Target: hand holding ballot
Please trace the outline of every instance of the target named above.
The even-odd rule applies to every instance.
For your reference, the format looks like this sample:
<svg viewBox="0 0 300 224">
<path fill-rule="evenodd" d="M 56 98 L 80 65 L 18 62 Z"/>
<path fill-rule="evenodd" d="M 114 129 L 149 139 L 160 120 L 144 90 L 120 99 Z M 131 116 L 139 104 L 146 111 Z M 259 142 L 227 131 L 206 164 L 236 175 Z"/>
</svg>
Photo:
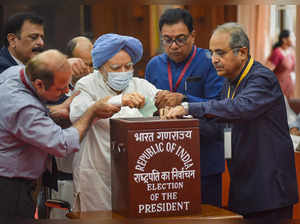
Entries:
<svg viewBox="0 0 300 224">
<path fill-rule="evenodd" d="M 111 97 L 109 96 L 107 97 L 105 97 L 95 102 L 95 104 L 93 105 L 96 117 L 101 118 L 103 119 L 108 118 L 112 116 L 116 113 L 120 111 L 120 107 L 117 106 L 109 103 L 107 102 L 109 101 Z"/>
<path fill-rule="evenodd" d="M 140 94 L 136 92 L 132 92 L 134 93 L 123 94 L 122 97 L 122 106 L 129 106 L 131 108 L 142 108 L 144 106 L 145 102 L 145 97 Z"/>
</svg>

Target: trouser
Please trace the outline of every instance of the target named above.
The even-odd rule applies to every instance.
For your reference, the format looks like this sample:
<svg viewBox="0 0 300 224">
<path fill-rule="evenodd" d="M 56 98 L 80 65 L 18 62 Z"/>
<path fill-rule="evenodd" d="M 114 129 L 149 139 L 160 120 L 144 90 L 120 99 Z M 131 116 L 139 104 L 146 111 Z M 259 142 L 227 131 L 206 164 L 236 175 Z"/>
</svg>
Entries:
<svg viewBox="0 0 300 224">
<path fill-rule="evenodd" d="M 201 190 L 202 194 L 201 195 L 203 204 L 207 204 L 214 205 L 214 206 L 221 207 L 222 203 L 222 175 L 220 172 L 220 174 L 205 176 L 201 176 Z"/>
<path fill-rule="evenodd" d="M 25 178 L 12 178 L 0 177 L 0 196 L 1 200 L 0 207 L 0 216 L 19 217 L 33 218 L 35 210 L 35 204 L 32 195 L 35 189 L 36 185 L 36 181 L 24 179 Z"/>
<path fill-rule="evenodd" d="M 275 224 L 273 223 L 278 223 L 283 220 L 288 220 L 292 219 L 293 215 L 293 205 L 285 207 L 269 210 L 258 212 L 249 213 L 245 214 L 241 214 L 244 216 L 244 219 L 247 219 L 255 221 L 255 223 L 270 223 Z"/>
</svg>

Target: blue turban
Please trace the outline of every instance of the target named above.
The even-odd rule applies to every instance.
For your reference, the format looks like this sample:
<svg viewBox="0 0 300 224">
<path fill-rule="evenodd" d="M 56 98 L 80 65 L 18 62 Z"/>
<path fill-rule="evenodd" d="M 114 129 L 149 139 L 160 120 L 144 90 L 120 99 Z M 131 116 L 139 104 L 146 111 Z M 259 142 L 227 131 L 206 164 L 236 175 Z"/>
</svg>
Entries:
<svg viewBox="0 0 300 224">
<path fill-rule="evenodd" d="M 111 58 L 121 50 L 125 50 L 130 56 L 133 63 L 135 64 L 141 59 L 143 52 L 143 47 L 141 42 L 137 39 L 133 37 L 128 36 L 124 36 L 110 33 L 111 34 L 105 34 L 99 37 L 95 42 L 92 51 L 92 59 L 94 67 L 97 68 L 101 67 L 107 61 Z"/>
</svg>

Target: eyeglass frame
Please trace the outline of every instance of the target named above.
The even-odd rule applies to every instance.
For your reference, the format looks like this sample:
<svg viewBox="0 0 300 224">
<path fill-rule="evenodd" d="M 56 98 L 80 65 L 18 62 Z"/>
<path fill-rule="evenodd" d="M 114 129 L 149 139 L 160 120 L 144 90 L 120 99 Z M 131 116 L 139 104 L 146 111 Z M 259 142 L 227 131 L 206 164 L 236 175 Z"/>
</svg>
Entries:
<svg viewBox="0 0 300 224">
<path fill-rule="evenodd" d="M 185 44 L 186 46 L 187 40 L 191 34 L 190 32 L 188 35 L 182 34 L 179 35 L 174 38 L 171 38 L 167 36 L 164 36 L 170 39 L 169 40 L 165 40 L 163 35 L 161 38 L 162 44 L 165 46 L 169 46 L 167 47 L 173 46 L 171 45 L 175 42 L 176 45 L 180 47 L 184 46 Z M 184 42 L 180 44 L 179 42 L 178 44 L 178 40 L 182 41 Z M 165 41 L 171 41 L 170 43 L 166 43 Z M 183 36 L 183 38 L 181 38 L 179 37 Z"/>
</svg>

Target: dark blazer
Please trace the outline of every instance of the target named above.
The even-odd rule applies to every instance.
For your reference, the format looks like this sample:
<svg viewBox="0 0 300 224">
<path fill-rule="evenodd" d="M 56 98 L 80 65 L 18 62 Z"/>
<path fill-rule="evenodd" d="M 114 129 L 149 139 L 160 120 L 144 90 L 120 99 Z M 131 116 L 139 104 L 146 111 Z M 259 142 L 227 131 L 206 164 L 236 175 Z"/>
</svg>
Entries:
<svg viewBox="0 0 300 224">
<path fill-rule="evenodd" d="M 7 47 L 2 47 L 0 50 L 0 73 L 1 73 L 8 68 L 12 66 L 18 65 L 17 64 L 17 63 L 12 57 L 9 52 Z"/>
<path fill-rule="evenodd" d="M 286 207 L 296 203 L 298 200 L 298 195 L 294 153 L 292 141 L 290 137 L 284 98 L 277 79 L 273 72 L 268 69 L 256 61 L 247 75 L 241 82 L 233 99 L 227 98 L 228 88 L 235 89 L 238 78 L 232 82 L 226 82 L 224 90 L 224 99 L 219 101 L 213 100 L 201 104 L 197 103 L 191 103 L 189 109 L 189 113 L 196 117 L 201 117 L 207 114 L 215 115 L 224 121 L 230 123 L 232 128 L 232 158 L 228 164 L 230 176 L 229 208 L 234 211 L 244 214 Z"/>
</svg>

